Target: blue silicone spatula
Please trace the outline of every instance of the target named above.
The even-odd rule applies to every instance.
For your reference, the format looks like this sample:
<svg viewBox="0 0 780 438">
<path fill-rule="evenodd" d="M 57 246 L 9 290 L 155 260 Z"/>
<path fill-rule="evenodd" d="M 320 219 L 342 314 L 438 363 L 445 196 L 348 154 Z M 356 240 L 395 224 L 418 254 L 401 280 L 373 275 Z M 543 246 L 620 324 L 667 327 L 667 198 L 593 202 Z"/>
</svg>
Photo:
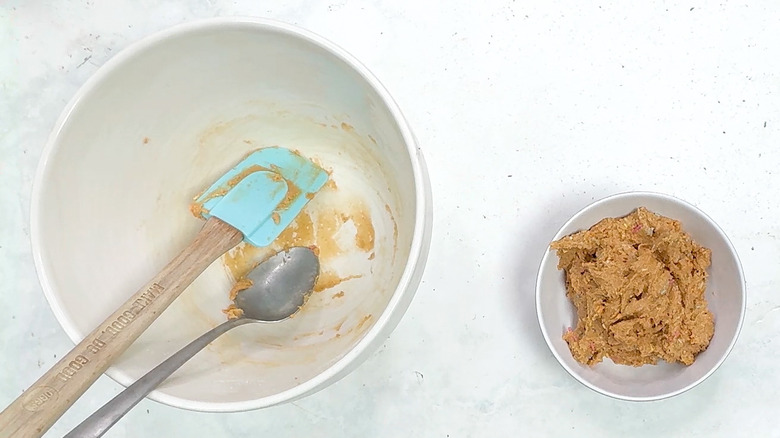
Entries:
<svg viewBox="0 0 780 438">
<path fill-rule="evenodd" d="M 295 218 L 307 203 L 328 180 L 328 174 L 312 162 L 298 154 L 282 148 L 270 147 L 255 151 L 224 175 L 195 200 L 193 211 L 206 219 L 215 216 L 230 224 L 242 232 L 246 241 L 256 246 L 266 246 L 273 242 L 279 235 Z"/>
<path fill-rule="evenodd" d="M 257 246 L 266 246 L 273 242 L 328 180 L 328 174 L 313 162 L 287 149 L 272 147 L 257 150 L 249 155 L 196 198 L 191 211 L 207 221 L 191 243 L 156 276 L 130 298 L 0 414 L 0 438 L 21 437 L 40 437 L 138 337 L 211 263 L 243 240 Z"/>
</svg>

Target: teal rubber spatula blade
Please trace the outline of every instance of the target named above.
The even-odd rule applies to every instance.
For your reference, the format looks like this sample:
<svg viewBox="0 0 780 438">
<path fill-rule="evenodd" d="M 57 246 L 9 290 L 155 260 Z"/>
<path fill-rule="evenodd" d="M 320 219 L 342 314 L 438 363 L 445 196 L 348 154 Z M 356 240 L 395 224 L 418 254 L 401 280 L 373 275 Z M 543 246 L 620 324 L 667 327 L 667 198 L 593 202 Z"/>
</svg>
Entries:
<svg viewBox="0 0 780 438">
<path fill-rule="evenodd" d="M 269 246 L 297 216 L 309 201 L 324 185 L 328 179 L 328 174 L 313 162 L 287 149 L 276 147 L 257 149 L 219 179 L 194 201 L 200 208 L 196 210 L 204 219 L 214 216 L 240 230 L 244 235 L 244 240 L 256 246 Z"/>
</svg>

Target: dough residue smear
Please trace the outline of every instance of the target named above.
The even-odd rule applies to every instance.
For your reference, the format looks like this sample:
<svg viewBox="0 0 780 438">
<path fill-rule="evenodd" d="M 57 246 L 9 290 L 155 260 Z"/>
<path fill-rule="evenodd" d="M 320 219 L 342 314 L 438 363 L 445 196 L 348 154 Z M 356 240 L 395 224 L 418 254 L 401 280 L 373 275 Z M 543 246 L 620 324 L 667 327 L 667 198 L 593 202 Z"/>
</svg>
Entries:
<svg viewBox="0 0 780 438">
<path fill-rule="evenodd" d="M 231 289 L 229 293 L 229 299 L 232 301 L 236 299 L 238 293 L 251 287 L 253 283 L 251 279 L 243 277 L 237 281 Z"/>
<path fill-rule="evenodd" d="M 395 257 L 397 252 L 398 228 L 396 220 L 390 207 L 388 204 L 385 204 L 385 209 L 391 220 L 393 225 L 393 240 L 394 244 L 393 251 L 393 262 L 395 261 Z"/>
<path fill-rule="evenodd" d="M 253 282 L 249 278 L 243 277 L 236 282 L 229 292 L 229 299 L 234 302 L 236 298 L 240 292 L 247 289 L 253 285 Z M 231 303 L 228 307 L 221 311 L 227 315 L 228 319 L 232 319 L 237 318 L 243 315 L 243 309 L 237 308 L 235 304 Z"/>
<path fill-rule="evenodd" d="M 578 323 L 563 334 L 573 356 L 578 362 L 588 365 L 597 364 L 607 357 L 617 364 L 637 366 L 656 363 L 660 360 L 691 365 L 697 354 L 706 349 L 714 333 L 714 320 L 704 296 L 711 257 L 710 250 L 699 245 L 683 230 L 679 221 L 664 217 L 641 207 L 625 217 L 605 219 L 587 230 L 572 234 L 550 244 L 559 257 L 558 268 L 565 271 L 567 295 L 577 309 Z"/>
<path fill-rule="evenodd" d="M 355 243 L 358 248 L 365 252 L 369 252 L 374 249 L 375 231 L 370 217 L 365 209 L 352 212 L 351 220 L 356 228 Z"/>
<path fill-rule="evenodd" d="M 358 323 L 355 328 L 357 330 L 358 330 L 366 323 L 371 320 L 373 316 L 372 314 L 367 314 L 369 315 L 365 315 Z"/>
<path fill-rule="evenodd" d="M 191 204 L 189 208 L 192 215 L 198 218 L 203 218 L 204 214 L 208 213 L 208 210 L 204 208 L 202 203 L 199 203 L 195 202 Z"/>
<path fill-rule="evenodd" d="M 351 275 L 342 277 L 332 272 L 321 272 L 314 287 L 314 292 L 321 292 L 328 289 L 332 288 L 346 281 L 362 277 L 362 275 Z"/>
<path fill-rule="evenodd" d="M 282 200 L 277 207 L 276 211 L 287 210 L 297 198 L 301 196 L 301 189 L 295 184 L 288 180 L 284 180 L 287 184 L 287 191 L 285 196 Z M 278 172 L 277 175 L 282 176 Z"/>
<path fill-rule="evenodd" d="M 244 313 L 242 309 L 238 308 L 235 304 L 232 304 L 221 312 L 225 313 L 228 319 L 236 319 L 242 317 Z"/>
</svg>

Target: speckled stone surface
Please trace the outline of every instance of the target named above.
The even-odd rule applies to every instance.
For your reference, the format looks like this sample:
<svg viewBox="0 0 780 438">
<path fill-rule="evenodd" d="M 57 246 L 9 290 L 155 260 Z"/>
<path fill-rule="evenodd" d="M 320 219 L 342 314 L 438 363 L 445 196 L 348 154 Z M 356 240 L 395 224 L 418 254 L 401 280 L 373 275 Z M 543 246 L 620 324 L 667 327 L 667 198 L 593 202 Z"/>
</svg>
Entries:
<svg viewBox="0 0 780 438">
<path fill-rule="evenodd" d="M 427 158 L 434 194 L 434 236 L 427 269 L 414 302 L 400 325 L 377 353 L 345 379 L 317 394 L 291 404 L 240 414 L 203 414 L 144 401 L 106 435 L 112 437 L 242 437 L 378 437 L 609 436 L 780 436 L 777 426 L 780 349 L 780 268 L 780 201 L 780 11 L 774 2 L 607 2 L 423 1 L 129 1 L 9 1 L 0 3 L 0 406 L 6 406 L 72 346 L 50 311 L 37 280 L 30 248 L 29 211 L 35 169 L 53 122 L 82 83 L 113 55 L 138 39 L 171 25 L 203 17 L 247 15 L 278 19 L 315 31 L 354 54 L 388 86 L 412 125 Z M 536 270 L 549 240 L 566 219 L 594 199 L 629 190 L 652 190 L 674 195 L 698 206 L 719 223 L 737 248 L 744 267 L 749 295 L 745 325 L 734 351 L 718 371 L 698 387 L 673 399 L 649 403 L 620 402 L 597 394 L 577 383 L 558 365 L 544 343 L 537 324 L 533 296 Z M 61 436 L 122 388 L 104 376 L 45 436 Z"/>
</svg>

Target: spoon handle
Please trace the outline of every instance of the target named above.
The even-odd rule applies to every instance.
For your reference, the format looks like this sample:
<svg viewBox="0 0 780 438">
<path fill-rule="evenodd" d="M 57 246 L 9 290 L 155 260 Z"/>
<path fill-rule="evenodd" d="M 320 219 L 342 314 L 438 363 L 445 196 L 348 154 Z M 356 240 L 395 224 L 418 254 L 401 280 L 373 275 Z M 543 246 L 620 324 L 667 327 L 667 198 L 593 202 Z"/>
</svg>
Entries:
<svg viewBox="0 0 780 438">
<path fill-rule="evenodd" d="M 0 413 L 0 438 L 37 438 L 42 436 L 56 421 L 94 382 L 154 321 L 210 264 L 242 240 L 243 236 L 239 230 L 213 216 L 208 219 L 193 241 L 149 282 L 89 334 L 20 396 Z M 99 291 L 100 285 L 94 285 Z"/>
<path fill-rule="evenodd" d="M 244 317 L 226 321 L 194 340 L 157 366 L 121 392 L 68 433 L 64 438 L 99 438 L 147 395 L 197 353 L 221 335 L 234 328 L 247 323 L 255 321 Z"/>
</svg>

